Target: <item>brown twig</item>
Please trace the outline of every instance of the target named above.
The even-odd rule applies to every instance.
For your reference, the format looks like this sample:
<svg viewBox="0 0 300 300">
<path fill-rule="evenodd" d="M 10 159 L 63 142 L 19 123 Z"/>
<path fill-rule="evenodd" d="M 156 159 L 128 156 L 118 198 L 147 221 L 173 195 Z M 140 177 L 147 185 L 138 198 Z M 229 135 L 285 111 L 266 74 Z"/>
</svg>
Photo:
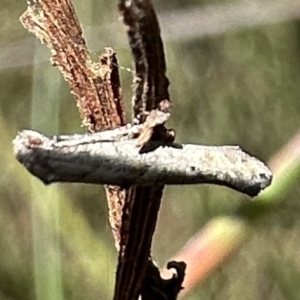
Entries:
<svg viewBox="0 0 300 300">
<path fill-rule="evenodd" d="M 81 29 L 73 7 L 71 1 L 67 0 L 47 1 L 42 0 L 35 3 L 26 10 L 20 18 L 22 25 L 48 46 L 52 54 L 51 59 L 52 64 L 57 66 L 70 86 L 71 92 L 76 98 L 76 103 L 83 121 L 83 125 L 87 126 L 88 130 L 92 132 L 114 128 L 124 124 L 124 116 L 122 99 L 119 89 L 119 82 L 116 68 L 111 62 L 116 59 L 114 53 L 111 49 L 107 49 L 105 54 L 101 56 L 100 62 L 93 62 L 90 57 L 83 38 Z M 112 80 L 116 80 L 112 84 Z"/>
<path fill-rule="evenodd" d="M 51 59 L 52 64 L 58 67 L 65 79 L 69 85 L 71 92 L 76 97 L 76 103 L 84 125 L 87 127 L 89 132 L 96 132 L 115 128 L 125 124 L 125 116 L 119 77 L 117 60 L 115 52 L 110 48 L 106 48 L 105 52 L 100 57 L 99 62 L 93 62 L 90 57 L 83 37 L 81 28 L 72 4 L 71 0 L 65 0 L 49 1 L 41 0 L 39 1 L 31 1 L 27 9 L 20 18 L 21 23 L 27 29 L 48 46 L 52 54 Z M 122 203 L 125 196 L 125 190 L 117 186 L 106 186 L 105 189 L 107 197 L 109 209 L 109 217 L 117 249 L 119 248 L 120 238 L 121 215 Z"/>
<path fill-rule="evenodd" d="M 138 140 L 138 145 L 143 146 L 151 139 L 173 141 L 174 133 L 165 129 L 164 123 L 170 115 L 171 107 L 168 90 L 169 81 L 166 75 L 166 66 L 163 47 L 157 18 L 151 2 L 147 0 L 138 0 L 128 1 L 120 0 L 119 7 L 124 23 L 127 27 L 128 37 L 134 60 L 136 74 L 134 96 L 134 117 L 141 122 L 145 121 L 145 127 Z M 114 300 L 137 300 L 142 290 L 144 295 L 152 295 L 154 299 L 158 299 L 158 295 L 166 299 L 170 299 L 170 292 L 165 290 L 165 286 L 159 284 L 161 280 L 158 269 L 155 273 L 148 271 L 157 268 L 153 264 L 151 258 L 151 247 L 152 237 L 154 232 L 164 186 L 160 184 L 148 187 L 139 186 L 130 188 L 126 195 L 122 221 L 121 241 L 122 249 L 117 270 L 117 279 L 114 296 Z M 147 278 L 152 278 L 157 285 L 146 285 Z M 183 278 L 179 277 L 174 279 L 180 287 Z"/>
</svg>

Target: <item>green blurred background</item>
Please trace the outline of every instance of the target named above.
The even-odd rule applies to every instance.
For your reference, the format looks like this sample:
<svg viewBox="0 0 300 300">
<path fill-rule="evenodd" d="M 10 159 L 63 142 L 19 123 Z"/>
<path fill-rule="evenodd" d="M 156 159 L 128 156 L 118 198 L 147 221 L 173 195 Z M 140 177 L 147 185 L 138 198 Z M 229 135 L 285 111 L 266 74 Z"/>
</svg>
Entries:
<svg viewBox="0 0 300 300">
<path fill-rule="evenodd" d="M 18 20 L 26 5 L 25 1 L 1 0 L 0 20 L 0 146 L 0 300 L 50 300 L 111 299 L 117 258 L 108 221 L 106 199 L 101 186 L 75 184 L 59 184 L 47 187 L 27 173 L 13 156 L 11 142 L 18 130 L 26 128 L 35 129 L 47 134 L 84 132 L 74 101 L 58 70 L 49 65 L 49 51 L 22 27 Z M 171 96 L 174 103 L 173 117 L 168 125 L 176 129 L 178 141 L 208 144 L 237 144 L 266 161 L 296 134 L 300 126 L 300 22 L 300 2 L 296 0 L 266 1 L 259 2 L 247 1 L 155 0 L 155 5 L 159 14 L 165 45 Z M 300 299 L 300 200 L 300 186 L 295 185 L 277 198 L 283 197 L 281 204 L 256 225 L 250 238 L 234 257 L 185 298 L 190 300 L 203 299 Z M 154 255 L 161 266 L 173 255 L 209 220 L 216 216 L 230 214 L 250 199 L 223 187 L 198 185 L 166 188 L 154 242 Z M 118 21 L 117 0 L 76 0 L 74 2 L 91 53 L 95 58 L 107 45 L 117 50 L 120 66 L 133 67 L 124 29 Z M 131 86 L 132 74 L 121 70 L 123 92 L 130 121 Z"/>
</svg>

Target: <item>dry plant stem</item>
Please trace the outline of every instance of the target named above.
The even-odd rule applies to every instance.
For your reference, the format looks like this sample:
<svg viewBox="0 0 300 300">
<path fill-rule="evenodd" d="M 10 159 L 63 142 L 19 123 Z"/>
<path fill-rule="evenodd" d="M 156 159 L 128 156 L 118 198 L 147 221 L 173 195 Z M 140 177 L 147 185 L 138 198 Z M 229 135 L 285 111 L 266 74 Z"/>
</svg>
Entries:
<svg viewBox="0 0 300 300">
<path fill-rule="evenodd" d="M 101 57 L 100 63 L 93 63 L 88 54 L 79 23 L 77 19 L 71 1 L 45 2 L 40 1 L 36 6 L 30 8 L 21 16 L 21 21 L 25 28 L 34 33 L 38 38 L 47 43 L 52 53 L 52 61 L 54 65 L 58 66 L 76 98 L 78 107 L 83 120 L 83 124 L 87 126 L 90 132 L 114 128 L 124 124 L 124 112 L 120 88 L 120 84 L 115 55 L 112 50 L 108 49 L 106 55 Z M 122 207 L 125 197 L 125 190 L 117 186 L 110 185 L 105 187 L 109 209 L 109 217 L 117 249 L 119 249 L 120 241 L 120 234 Z"/>
<path fill-rule="evenodd" d="M 163 124 L 169 118 L 171 106 L 169 99 L 168 86 L 169 82 L 166 76 L 166 66 L 163 47 L 158 22 L 151 2 L 147 0 L 136 0 L 132 1 L 122 0 L 119 3 L 119 9 L 127 29 L 128 37 L 134 60 L 136 73 L 134 95 L 134 117 L 141 123 L 146 120 L 145 127 L 139 137 L 138 145 L 142 146 L 154 137 L 158 140 L 167 138 L 168 133 Z M 153 297 L 146 299 L 171 299 L 170 294 L 163 285 L 158 284 L 150 285 L 145 284 L 147 278 L 151 277 L 153 282 L 160 283 L 159 271 L 155 274 L 150 271 L 149 265 L 155 268 L 150 257 L 152 238 L 155 227 L 164 185 L 158 184 L 147 187 L 138 186 L 130 188 L 126 195 L 122 219 L 121 242 L 122 247 L 119 257 L 116 284 L 114 295 L 114 300 L 138 300 L 140 294 L 147 288 Z M 183 280 L 179 277 L 179 286 Z M 148 293 L 143 293 L 144 300 Z M 173 279 L 178 282 L 177 278 Z"/>
<path fill-rule="evenodd" d="M 140 1 L 135 0 L 131 1 L 120 1 L 119 5 L 119 9 L 123 18 L 123 22 L 127 27 L 128 38 L 135 64 L 135 83 L 136 87 L 133 99 L 134 105 L 134 117 L 145 118 L 144 112 L 157 109 L 160 102 L 165 99 L 169 100 L 169 96 L 168 89 L 169 81 L 166 75 L 166 65 L 163 45 L 160 34 L 160 30 L 156 14 L 153 8 L 151 1 L 147 0 Z"/>
<path fill-rule="evenodd" d="M 162 40 L 160 34 L 160 30 L 156 14 L 150 0 L 139 1 L 135 0 L 133 1 L 120 1 L 119 7 L 124 23 L 127 27 L 128 38 L 135 64 L 135 92 L 133 98 L 133 106 L 134 118 L 136 118 L 141 122 L 145 122 L 145 127 L 138 139 L 138 145 L 142 145 L 148 141 L 153 135 L 157 131 L 158 140 L 162 136 L 167 136 L 167 131 L 163 125 L 170 116 L 171 108 L 171 104 L 168 89 L 169 81 L 166 75 L 166 66 L 165 57 Z M 174 138 L 172 133 L 169 138 Z"/>
<path fill-rule="evenodd" d="M 18 159 L 30 172 L 38 177 L 46 184 L 54 182 L 78 182 L 104 184 L 113 184 L 125 187 L 136 185 L 143 186 L 169 184 L 189 184 L 206 183 L 224 185 L 251 196 L 255 196 L 271 182 L 272 175 L 268 168 L 259 160 L 242 151 L 238 146 L 217 146 L 183 145 L 179 148 L 153 142 L 155 150 L 141 154 L 136 146 L 136 140 L 119 141 L 101 140 L 101 136 L 105 137 L 109 136 L 109 131 L 88 135 L 76 135 L 72 140 L 72 136 L 56 136 L 50 139 L 35 131 L 24 130 L 18 134 L 14 141 L 15 153 Z M 145 199 L 139 199 L 144 203 Z M 114 133 L 117 129 L 110 132 Z"/>
<path fill-rule="evenodd" d="M 82 34 L 82 30 L 79 23 L 71 1 L 67 0 L 45 1 L 41 0 L 39 1 L 30 1 L 27 9 L 20 18 L 20 20 L 24 27 L 34 34 L 42 42 L 47 44 L 52 54 L 51 59 L 52 64 L 58 67 L 71 89 L 71 93 L 75 96 L 78 109 L 83 120 L 83 124 L 87 127 L 89 132 L 95 132 L 115 128 L 125 124 L 125 118 L 119 77 L 116 56 L 112 49 L 107 48 L 105 53 L 101 55 L 99 62 L 93 62 L 90 57 Z M 108 186 L 105 188 L 107 196 L 109 209 L 109 217 L 113 232 L 116 246 L 119 248 L 120 238 L 120 226 L 121 202 L 124 197 L 124 190 L 116 186 Z"/>
<path fill-rule="evenodd" d="M 119 87 L 111 89 L 111 65 L 106 63 L 102 63 L 105 58 L 101 57 L 100 62 L 93 62 L 90 57 L 83 38 L 81 29 L 73 7 L 71 1 L 67 0 L 48 1 L 42 0 L 36 2 L 26 10 L 20 18 L 20 20 L 24 27 L 49 47 L 52 55 L 51 60 L 52 64 L 57 66 L 70 86 L 71 92 L 76 98 L 77 103 L 83 122 L 90 132 L 96 132 L 102 130 L 114 128 L 124 124 L 123 106 L 119 91 L 115 94 Z M 114 60 L 112 50 L 108 50 L 112 58 Z"/>
</svg>

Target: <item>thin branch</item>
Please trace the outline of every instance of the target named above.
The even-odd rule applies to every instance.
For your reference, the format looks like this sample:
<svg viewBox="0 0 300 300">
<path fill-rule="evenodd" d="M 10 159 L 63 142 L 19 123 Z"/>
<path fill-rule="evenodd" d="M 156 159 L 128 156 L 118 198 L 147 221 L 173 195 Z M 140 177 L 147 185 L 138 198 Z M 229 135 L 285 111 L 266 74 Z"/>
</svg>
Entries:
<svg viewBox="0 0 300 300">
<path fill-rule="evenodd" d="M 164 123 L 170 115 L 171 108 L 168 90 L 168 80 L 166 76 L 166 65 L 158 21 L 150 0 L 134 0 L 130 1 L 120 0 L 118 6 L 126 26 L 130 45 L 134 60 L 136 73 L 134 93 L 134 118 L 145 125 L 139 137 L 138 144 L 143 145 L 153 138 L 157 140 L 172 140 L 174 135 L 164 128 Z M 127 190 L 122 211 L 121 248 L 117 270 L 114 300 L 138 300 L 143 291 L 142 299 L 146 299 L 145 289 L 152 290 L 152 286 L 147 284 L 145 279 L 150 278 L 159 283 L 161 282 L 159 272 L 155 273 L 148 271 L 157 268 L 152 262 L 151 255 L 151 246 L 164 186 L 157 181 L 152 187 L 133 186 Z M 178 294 L 178 288 L 171 293 L 161 285 L 157 285 L 155 293 L 150 293 L 155 297 L 151 299 L 158 299 L 155 295 L 160 294 L 165 299 L 171 299 L 168 295 Z M 183 279 L 178 272 L 178 276 L 174 279 L 180 287 Z M 154 267 L 149 269 L 149 265 Z"/>
<path fill-rule="evenodd" d="M 92 61 L 89 55 L 79 22 L 76 16 L 73 5 L 70 0 L 58 0 L 56 1 L 41 1 L 35 2 L 24 12 L 20 18 L 22 25 L 48 46 L 52 54 L 51 61 L 53 65 L 58 67 L 70 87 L 72 93 L 76 98 L 76 103 L 83 121 L 83 125 L 87 126 L 88 130 L 92 132 L 96 132 L 100 130 L 109 129 L 124 125 L 124 116 L 122 99 L 119 92 L 115 96 L 111 86 L 111 68 L 108 59 L 110 56 L 113 61 L 114 52 L 109 48 L 107 49 L 106 56 L 102 56 L 99 63 Z M 112 97 L 113 101 L 109 101 Z"/>
<path fill-rule="evenodd" d="M 52 54 L 51 60 L 52 64 L 58 67 L 65 79 L 69 85 L 71 92 L 75 97 L 77 106 L 84 125 L 87 127 L 89 132 L 95 132 L 115 128 L 125 124 L 125 115 L 119 76 L 118 69 L 118 64 L 115 52 L 110 48 L 106 48 L 104 53 L 100 56 L 99 62 L 94 62 L 89 55 L 79 22 L 76 15 L 74 8 L 70 0 L 65 0 L 49 1 L 42 0 L 38 1 L 29 1 L 27 9 L 20 18 L 21 23 L 40 40 L 46 43 Z M 109 209 L 109 218 L 115 241 L 116 248 L 119 249 L 121 220 L 122 201 L 125 197 L 125 191 L 117 186 L 106 186 L 105 189 L 107 197 Z"/>
<path fill-rule="evenodd" d="M 36 131 L 20 131 L 14 141 L 15 152 L 18 160 L 33 174 L 47 184 L 55 182 L 78 182 L 104 184 L 112 184 L 125 187 L 133 185 L 176 184 L 189 184 L 206 183 L 223 185 L 252 196 L 256 196 L 260 191 L 270 184 L 272 176 L 268 168 L 259 160 L 242 151 L 238 146 L 211 146 L 183 145 L 179 147 L 166 146 L 155 143 L 156 150 L 140 154 L 135 140 L 115 142 L 97 140 L 91 135 L 77 135 L 73 138 L 64 139 L 56 136 L 50 139 Z"/>
<path fill-rule="evenodd" d="M 119 8 L 123 17 L 123 21 L 126 26 L 130 45 L 135 64 L 136 80 L 136 87 L 134 97 L 134 115 L 138 117 L 142 113 L 141 119 L 145 111 L 150 111 L 157 108 L 160 102 L 165 99 L 169 100 L 169 95 L 168 91 L 169 81 L 166 75 L 166 63 L 162 40 L 160 34 L 160 30 L 156 14 L 152 5 L 151 1 L 147 0 L 141 1 L 131 1 L 132 3 L 128 5 L 129 1 L 120 1 Z"/>
</svg>

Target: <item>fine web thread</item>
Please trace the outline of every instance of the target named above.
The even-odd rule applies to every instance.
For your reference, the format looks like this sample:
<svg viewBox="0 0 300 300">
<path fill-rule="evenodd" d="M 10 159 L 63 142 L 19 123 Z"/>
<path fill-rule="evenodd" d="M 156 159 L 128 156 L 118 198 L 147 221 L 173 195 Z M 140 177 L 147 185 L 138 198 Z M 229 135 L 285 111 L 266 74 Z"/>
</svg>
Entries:
<svg viewBox="0 0 300 300">
<path fill-rule="evenodd" d="M 115 63 L 111 62 L 112 65 L 119 68 L 121 70 L 126 71 L 133 74 L 134 75 L 135 75 L 135 71 L 132 69 L 128 67 L 125 67 Z"/>
</svg>

